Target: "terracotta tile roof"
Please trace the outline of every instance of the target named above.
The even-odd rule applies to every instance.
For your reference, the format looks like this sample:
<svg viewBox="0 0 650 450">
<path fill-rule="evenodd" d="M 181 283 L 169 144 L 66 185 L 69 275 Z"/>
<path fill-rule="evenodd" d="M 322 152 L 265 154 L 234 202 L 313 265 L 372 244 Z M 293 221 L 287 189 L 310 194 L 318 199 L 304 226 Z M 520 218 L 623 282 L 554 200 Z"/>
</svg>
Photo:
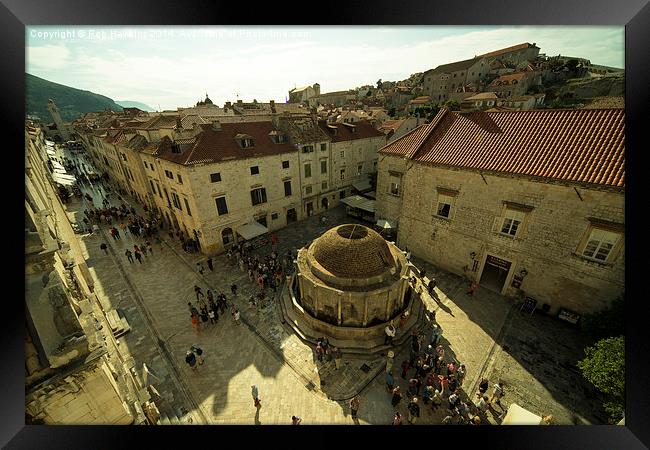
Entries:
<svg viewBox="0 0 650 450">
<path fill-rule="evenodd" d="M 281 116 L 279 119 L 279 127 L 286 131 L 292 143 L 298 144 L 323 141 L 331 141 L 330 137 L 319 127 L 317 123 L 314 123 L 310 117 L 294 118 Z"/>
<path fill-rule="evenodd" d="M 181 154 L 172 152 L 172 142 L 166 135 L 157 143 L 149 145 L 142 150 L 144 152 L 175 163 L 185 165 L 204 163 L 211 163 L 228 160 L 251 158 L 256 158 L 298 151 L 295 147 L 288 143 L 274 144 L 269 133 L 275 129 L 270 121 L 266 122 L 222 123 L 220 131 L 214 131 L 211 124 L 201 125 L 202 132 L 193 138 L 179 139 L 174 144 L 180 145 Z M 254 147 L 242 149 L 234 137 L 238 135 L 247 135 L 252 137 L 254 141 Z"/>
<path fill-rule="evenodd" d="M 421 96 L 409 101 L 409 104 L 427 104 L 431 103 L 431 98 L 428 96 Z"/>
<path fill-rule="evenodd" d="M 171 128 L 175 128 L 178 116 L 174 115 L 158 115 L 153 117 L 149 120 L 139 125 L 139 129 L 148 129 Z"/>
<path fill-rule="evenodd" d="M 623 96 L 605 96 L 603 97 L 598 97 L 594 98 L 592 102 L 584 107 L 586 109 L 591 109 L 614 108 L 625 108 L 625 100 Z"/>
<path fill-rule="evenodd" d="M 455 113 L 443 108 L 430 124 L 407 135 L 382 149 L 380 153 L 405 155 L 422 163 L 528 176 L 617 187 L 624 187 L 624 109 L 580 109 Z M 414 134 L 424 134 L 424 138 L 416 139 Z M 411 140 L 410 148 L 405 143 L 405 138 Z"/>
<path fill-rule="evenodd" d="M 498 98 L 496 94 L 493 92 L 483 92 L 464 99 L 464 101 L 483 100 L 483 99 L 488 100 L 494 100 Z"/>
<path fill-rule="evenodd" d="M 491 82 L 489 86 L 495 86 L 503 84 L 508 84 L 513 83 L 511 82 L 515 80 L 518 82 L 527 77 L 531 76 L 531 72 L 515 72 L 517 73 L 506 74 L 502 75 Z"/>
<path fill-rule="evenodd" d="M 406 156 L 409 152 L 421 139 L 426 133 L 427 124 L 424 124 L 417 127 L 391 143 L 379 150 L 380 154 L 396 155 L 401 156 Z"/>
<path fill-rule="evenodd" d="M 353 124 L 337 123 L 328 124 L 325 120 L 319 120 L 319 126 L 330 139 L 334 143 L 339 142 L 378 137 L 386 137 L 383 133 L 374 128 L 368 121 L 364 120 L 357 121 Z M 336 127 L 337 131 L 335 135 L 333 129 Z"/>
<path fill-rule="evenodd" d="M 451 73 L 467 69 L 479 62 L 481 58 L 474 58 L 470 59 L 446 64 L 438 66 L 435 68 L 424 73 L 431 75 L 445 73 Z"/>
<path fill-rule="evenodd" d="M 534 47 L 536 46 L 534 44 L 526 43 L 520 44 L 491 52 L 484 54 L 478 56 L 483 57 L 492 57 L 501 55 L 507 53 Z"/>
<path fill-rule="evenodd" d="M 379 130 L 390 130 L 394 131 L 396 130 L 404 123 L 405 119 L 398 119 L 396 120 L 390 120 L 384 121 L 380 127 L 379 126 Z"/>
</svg>

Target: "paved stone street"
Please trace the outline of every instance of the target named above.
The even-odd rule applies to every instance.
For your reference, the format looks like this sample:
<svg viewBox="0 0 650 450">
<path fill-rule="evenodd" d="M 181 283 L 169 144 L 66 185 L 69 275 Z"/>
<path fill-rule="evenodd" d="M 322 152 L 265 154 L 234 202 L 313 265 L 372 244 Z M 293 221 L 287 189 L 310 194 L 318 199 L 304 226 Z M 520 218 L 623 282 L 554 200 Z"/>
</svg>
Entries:
<svg viewBox="0 0 650 450">
<path fill-rule="evenodd" d="M 177 240 L 170 240 L 166 229 L 161 234 L 163 246 L 154 245 L 154 254 L 143 258 L 143 263 L 129 263 L 123 253 L 135 243 L 130 234 L 115 242 L 106 231 L 80 236 L 90 270 L 96 281 L 96 293 L 105 310 L 118 307 L 131 325 L 131 331 L 119 339 L 121 351 L 132 358 L 139 376 L 143 377 L 142 364 L 146 363 L 155 376 L 148 378 L 160 393 L 169 415 L 175 414 L 199 423 L 286 424 L 294 414 L 302 417 L 304 424 L 352 423 L 346 401 L 354 392 L 361 391 L 360 423 L 389 424 L 394 412 L 384 382 L 384 356 L 366 360 L 344 358 L 343 370 L 333 371 L 333 362 L 318 363 L 311 348 L 282 326 L 276 304 L 262 309 L 249 308 L 247 298 L 258 290 L 238 268 L 230 265 L 225 255 L 214 256 L 215 271 L 199 274 L 195 267 L 197 261 L 205 261 L 205 255 L 184 253 Z M 584 341 L 572 327 L 536 313 L 533 317 L 522 316 L 510 300 L 480 287 L 472 298 L 466 295 L 467 284 L 461 277 L 441 271 L 415 257 L 411 261 L 438 280 L 435 299 L 425 295 L 427 309 L 437 311 L 437 320 L 442 328 L 447 360 L 452 356 L 467 365 L 468 372 L 463 388 L 467 396 L 474 397 L 480 376 L 487 376 L 492 384 L 501 379 L 507 383 L 504 406 L 514 401 L 538 414 L 554 414 L 557 423 L 603 422 L 598 401 L 575 368 L 575 361 L 581 357 Z M 192 331 L 186 302 L 195 301 L 194 284 L 226 294 L 240 308 L 243 324 L 236 326 L 228 312 L 214 325 L 207 324 L 198 336 Z M 332 226 L 357 220 L 346 216 L 344 207 L 327 211 L 325 223 L 320 215 L 295 223 L 277 232 L 279 254 L 306 244 Z M 194 373 L 184 362 L 185 351 L 195 343 L 205 350 L 205 363 Z M 439 423 L 446 413 L 444 407 L 435 412 L 423 407 L 421 423 Z M 73 220 L 80 221 L 86 200 L 68 204 L 68 212 Z M 398 366 L 408 355 L 407 348 L 395 357 L 395 378 L 406 392 L 406 382 L 400 378 Z M 257 415 L 249 388 L 253 383 L 258 386 L 263 405 Z M 101 192 L 97 188 L 91 192 L 98 207 L 101 203 Z M 237 298 L 230 295 L 230 286 L 234 281 L 239 287 Z M 101 242 L 108 242 L 110 251 L 106 254 L 98 248 Z M 406 417 L 405 400 L 397 408 Z M 258 249 L 261 255 L 271 251 L 269 246 Z M 129 200 L 141 215 L 141 206 Z M 500 418 L 492 416 L 489 422 L 498 423 Z"/>
</svg>

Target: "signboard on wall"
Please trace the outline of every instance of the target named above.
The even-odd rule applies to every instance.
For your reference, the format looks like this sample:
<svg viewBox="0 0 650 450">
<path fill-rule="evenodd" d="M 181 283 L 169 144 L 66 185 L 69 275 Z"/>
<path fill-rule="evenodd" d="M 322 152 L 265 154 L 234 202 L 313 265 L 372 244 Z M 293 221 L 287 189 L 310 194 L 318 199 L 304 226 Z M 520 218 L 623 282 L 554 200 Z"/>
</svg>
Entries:
<svg viewBox="0 0 650 450">
<path fill-rule="evenodd" d="M 486 263 L 499 268 L 507 271 L 510 269 L 511 263 L 511 262 L 495 257 L 491 255 L 487 255 Z"/>
</svg>

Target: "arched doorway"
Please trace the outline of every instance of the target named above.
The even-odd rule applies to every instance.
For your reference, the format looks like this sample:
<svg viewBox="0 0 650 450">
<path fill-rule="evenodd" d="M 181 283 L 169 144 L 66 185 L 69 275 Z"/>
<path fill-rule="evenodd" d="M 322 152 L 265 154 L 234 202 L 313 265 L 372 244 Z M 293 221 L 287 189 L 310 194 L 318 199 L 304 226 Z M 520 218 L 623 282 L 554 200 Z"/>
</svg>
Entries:
<svg viewBox="0 0 650 450">
<path fill-rule="evenodd" d="M 221 234 L 222 236 L 222 240 L 224 248 L 225 247 L 233 244 L 234 242 L 234 237 L 232 229 L 228 227 L 228 228 L 223 229 Z"/>
<path fill-rule="evenodd" d="M 322 200 L 322 207 L 327 210 L 328 208 L 328 199 L 327 197 L 323 197 Z"/>
</svg>

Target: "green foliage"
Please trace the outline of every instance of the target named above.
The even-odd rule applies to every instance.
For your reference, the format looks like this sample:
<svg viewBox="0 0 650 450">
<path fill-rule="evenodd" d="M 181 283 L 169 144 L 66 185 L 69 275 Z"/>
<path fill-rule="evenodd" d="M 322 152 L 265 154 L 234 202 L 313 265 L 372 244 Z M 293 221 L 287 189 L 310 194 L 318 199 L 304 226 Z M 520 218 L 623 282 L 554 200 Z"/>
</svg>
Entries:
<svg viewBox="0 0 650 450">
<path fill-rule="evenodd" d="M 110 98 L 94 93 L 73 88 L 45 80 L 30 74 L 26 74 L 26 114 L 38 116 L 42 122 L 53 122 L 52 118 L 47 108 L 48 99 L 53 99 L 64 121 L 72 121 L 87 112 L 102 111 L 108 108 L 114 111 L 122 111 L 122 107 L 118 105 Z"/>
<path fill-rule="evenodd" d="M 393 107 L 388 111 L 388 115 L 391 117 L 395 117 L 396 113 L 396 109 L 397 108 Z"/>
<path fill-rule="evenodd" d="M 610 421 L 616 422 L 622 418 L 624 412 L 625 398 L 625 340 L 623 335 L 600 340 L 594 346 L 585 348 L 585 359 L 578 362 L 578 366 L 581 370 L 584 377 L 600 391 L 607 395 L 608 401 L 603 405 L 610 416 Z"/>
<path fill-rule="evenodd" d="M 614 300 L 608 308 L 594 313 L 583 316 L 581 320 L 581 329 L 595 341 L 613 336 L 619 336 L 624 334 L 624 301 L 622 297 Z"/>
</svg>

